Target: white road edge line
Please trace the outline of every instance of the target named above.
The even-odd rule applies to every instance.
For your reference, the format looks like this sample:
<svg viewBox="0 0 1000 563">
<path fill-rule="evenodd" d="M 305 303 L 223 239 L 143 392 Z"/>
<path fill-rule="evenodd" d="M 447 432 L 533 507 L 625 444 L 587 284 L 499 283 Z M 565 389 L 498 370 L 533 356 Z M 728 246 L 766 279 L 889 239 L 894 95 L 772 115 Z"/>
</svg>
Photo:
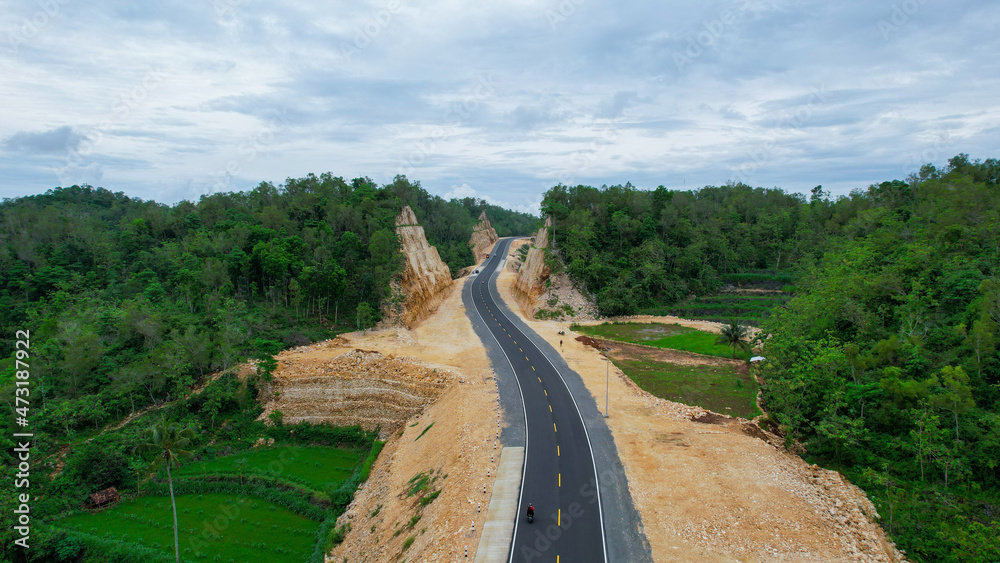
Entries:
<svg viewBox="0 0 1000 563">
<path fill-rule="evenodd" d="M 528 444 L 528 435 L 526 409 L 522 389 L 518 378 L 510 360 L 496 336 L 487 324 L 482 316 L 479 312 L 478 308 L 474 307 L 484 326 L 494 339 L 507 360 L 518 387 L 519 392 L 522 402 L 522 412 L 524 417 L 525 445 L 525 455 L 522 464 L 522 477 L 515 519 L 515 525 L 510 544 L 510 556 L 509 561 L 512 563 L 514 554 L 514 543 L 516 536 L 519 523 L 520 508 L 523 498 L 523 492 L 526 473 L 525 468 L 527 462 Z M 495 246 L 494 249 L 494 257 L 497 255 Z M 486 281 L 490 282 L 490 277 L 487 277 Z M 489 294 L 489 285 L 487 285 L 487 291 Z M 495 269 L 493 273 L 499 275 Z M 499 384 L 497 387 L 499 395 Z M 498 311 L 501 309 L 496 307 Z"/>
<path fill-rule="evenodd" d="M 600 486 L 592 444 L 587 427 L 574 395 L 560 372 L 544 352 L 537 345 L 536 348 L 539 352 L 547 361 L 560 378 L 572 400 L 576 409 L 586 435 L 592 459 L 592 464 L 594 469 L 595 485 L 598 497 L 599 518 L 601 526 L 603 554 L 605 563 L 608 561 L 607 554 L 607 547 L 603 517 L 603 511 L 600 492 Z M 498 298 L 503 302 L 498 290 L 495 297 L 489 285 L 488 290 L 495 303 Z M 504 312 L 501 308 L 497 307 L 498 311 L 514 326 L 517 326 Z M 527 446 L 525 449 L 525 466 L 527 462 Z M 534 344 L 526 333 L 525 336 L 533 346 Z M 523 474 L 522 476 L 522 494 L 523 492 Z M 515 523 L 515 538 L 517 526 Z M 522 405 L 524 405 L 523 400 L 523 392 L 522 395 Z M 526 439 L 527 437 L 527 428 L 526 430 Z"/>
</svg>

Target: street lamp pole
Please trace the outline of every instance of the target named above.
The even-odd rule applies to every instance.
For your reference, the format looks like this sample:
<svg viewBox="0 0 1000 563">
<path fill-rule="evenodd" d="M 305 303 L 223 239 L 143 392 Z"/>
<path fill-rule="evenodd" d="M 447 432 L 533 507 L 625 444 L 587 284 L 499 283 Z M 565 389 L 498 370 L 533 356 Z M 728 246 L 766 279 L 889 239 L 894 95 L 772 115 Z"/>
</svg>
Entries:
<svg viewBox="0 0 1000 563">
<path fill-rule="evenodd" d="M 604 416 L 607 419 L 609 415 L 608 411 L 609 399 L 609 376 L 610 358 L 609 356 L 610 348 L 606 346 L 605 351 L 607 363 L 606 364 L 606 406 Z"/>
</svg>

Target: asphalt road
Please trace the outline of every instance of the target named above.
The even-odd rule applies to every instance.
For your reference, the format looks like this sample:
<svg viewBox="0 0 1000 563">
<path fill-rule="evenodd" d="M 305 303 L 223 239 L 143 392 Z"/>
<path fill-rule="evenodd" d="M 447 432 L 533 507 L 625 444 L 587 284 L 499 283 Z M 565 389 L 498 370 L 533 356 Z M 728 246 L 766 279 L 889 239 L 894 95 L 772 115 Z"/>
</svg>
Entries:
<svg viewBox="0 0 1000 563">
<path fill-rule="evenodd" d="M 506 255 L 511 241 L 507 239 L 499 242 L 472 284 L 472 299 L 478 312 L 497 341 L 514 372 L 523 402 L 526 422 L 526 452 L 521 493 L 510 558 L 510 562 L 607 562 L 607 554 L 601 501 L 590 440 L 578 407 L 563 378 L 537 346 L 506 314 L 494 287 L 496 270 Z M 528 524 L 524 516 L 529 502 L 536 508 L 535 522 Z"/>
</svg>

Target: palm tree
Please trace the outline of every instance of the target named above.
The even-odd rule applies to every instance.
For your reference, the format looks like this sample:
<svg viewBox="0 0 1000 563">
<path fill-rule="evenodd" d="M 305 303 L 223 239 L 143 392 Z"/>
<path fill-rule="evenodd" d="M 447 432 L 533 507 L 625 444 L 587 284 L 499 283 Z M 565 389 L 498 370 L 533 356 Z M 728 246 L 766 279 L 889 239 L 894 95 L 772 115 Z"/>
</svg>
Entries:
<svg viewBox="0 0 1000 563">
<path fill-rule="evenodd" d="M 735 359 L 737 348 L 745 352 L 749 353 L 751 349 L 749 341 L 749 332 L 746 327 L 739 325 L 736 319 L 732 319 L 729 324 L 723 327 L 719 336 L 716 341 L 717 344 L 723 344 L 732 348 L 733 352 L 733 359 Z"/>
<path fill-rule="evenodd" d="M 181 428 L 178 424 L 174 423 L 167 425 L 164 420 L 149 428 L 146 442 L 139 446 L 139 450 L 143 452 L 156 452 L 156 458 L 153 464 L 154 469 L 165 463 L 167 473 L 174 523 L 175 555 L 176 561 L 179 563 L 179 545 L 177 513 L 170 469 L 172 465 L 179 466 L 181 458 L 189 458 L 192 454 L 184 449 L 192 443 L 195 433 L 190 427 Z"/>
</svg>

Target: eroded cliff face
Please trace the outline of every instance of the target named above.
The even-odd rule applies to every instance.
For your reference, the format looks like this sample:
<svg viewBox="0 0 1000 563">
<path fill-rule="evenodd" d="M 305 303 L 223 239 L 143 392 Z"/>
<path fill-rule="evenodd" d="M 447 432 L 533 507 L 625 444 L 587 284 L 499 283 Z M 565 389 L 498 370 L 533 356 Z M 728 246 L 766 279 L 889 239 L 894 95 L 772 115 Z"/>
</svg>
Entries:
<svg viewBox="0 0 1000 563">
<path fill-rule="evenodd" d="M 548 245 L 548 233 L 552 225 L 552 220 L 550 215 L 544 225 L 535 235 L 534 242 L 530 247 L 524 262 L 518 271 L 513 284 L 513 295 L 524 313 L 529 318 L 533 318 L 536 300 L 544 291 L 544 283 L 550 272 L 545 263 L 545 250 Z"/>
<path fill-rule="evenodd" d="M 315 346 L 284 353 L 279 358 L 279 372 L 275 382 L 276 398 L 268 404 L 268 411 L 280 410 L 286 423 L 306 421 L 312 423 L 329 422 L 336 425 L 359 425 L 367 431 L 380 430 L 381 438 L 385 439 L 403 428 L 405 421 L 418 414 L 435 401 L 447 386 L 448 374 L 374 351 L 356 349 L 328 359 L 317 360 Z M 337 343 L 332 341 L 328 346 L 336 347 Z"/>
<path fill-rule="evenodd" d="M 479 217 L 479 222 L 474 228 L 469 243 L 477 263 L 482 262 L 498 240 L 498 236 L 495 230 L 490 223 L 484 210 Z"/>
<path fill-rule="evenodd" d="M 437 249 L 429 244 L 426 238 L 423 227 L 418 224 L 415 216 L 410 206 L 405 206 L 396 220 L 396 232 L 401 242 L 401 251 L 405 260 L 403 271 L 399 283 L 399 292 L 404 299 L 395 312 L 408 328 L 412 328 L 416 323 L 430 315 L 444 299 L 452 285 L 452 276 L 449 268 L 441 259 Z"/>
</svg>

